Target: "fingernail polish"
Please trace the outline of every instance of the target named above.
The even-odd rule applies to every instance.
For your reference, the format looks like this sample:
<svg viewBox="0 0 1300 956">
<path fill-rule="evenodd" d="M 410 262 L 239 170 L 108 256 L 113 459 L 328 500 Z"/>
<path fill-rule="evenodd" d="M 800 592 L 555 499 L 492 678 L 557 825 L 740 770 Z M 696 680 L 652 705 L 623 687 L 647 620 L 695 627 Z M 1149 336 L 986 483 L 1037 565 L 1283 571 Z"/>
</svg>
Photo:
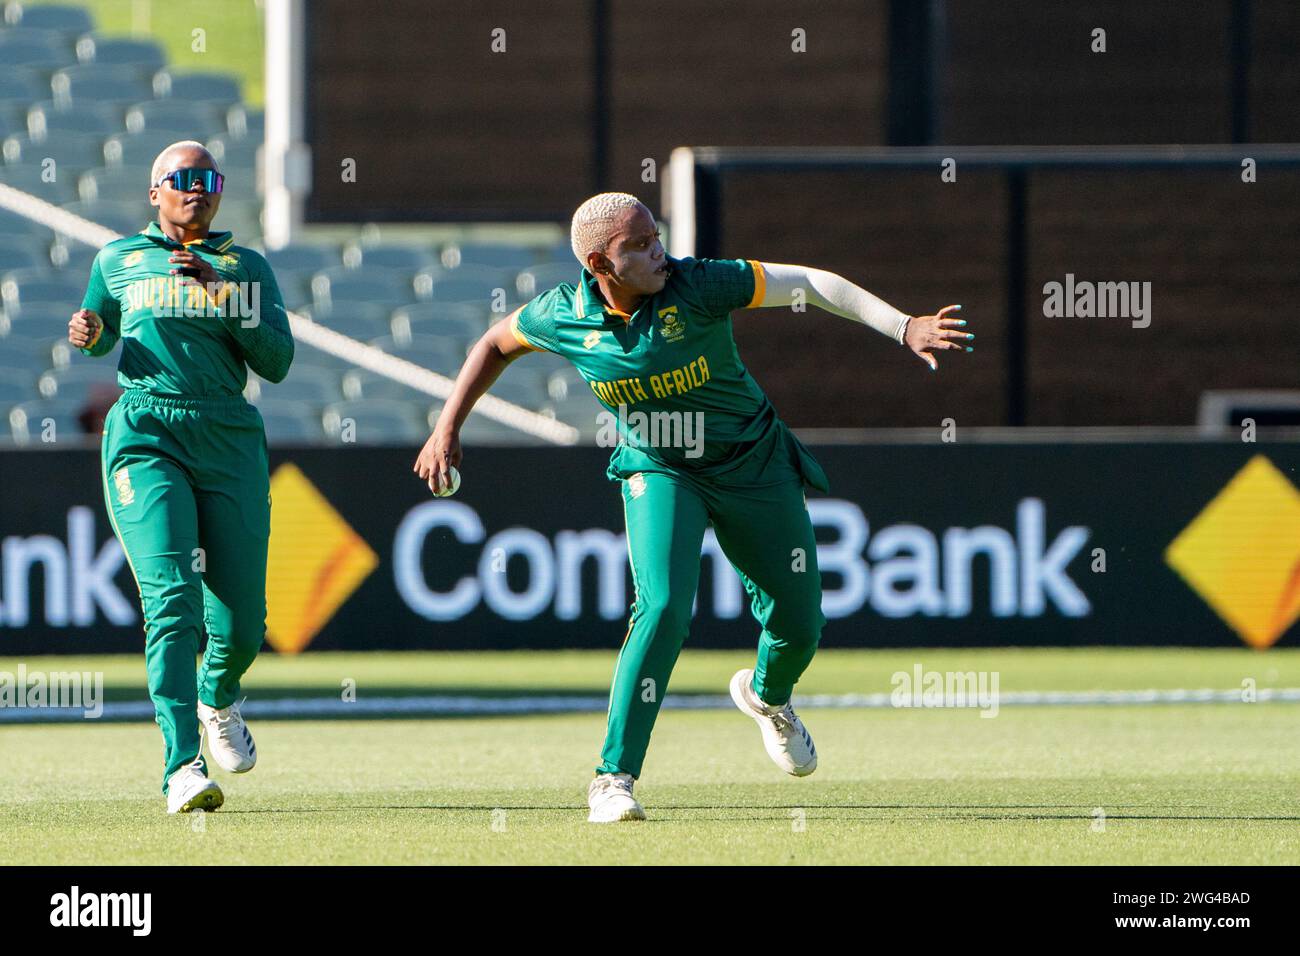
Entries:
<svg viewBox="0 0 1300 956">
<path fill-rule="evenodd" d="M 966 352 L 973 352 L 973 348 L 968 346 L 965 349 Z"/>
<path fill-rule="evenodd" d="M 973 339 L 976 335 L 973 333 L 966 333 L 966 337 L 969 339 Z"/>
<path fill-rule="evenodd" d="M 961 326 L 965 326 L 968 324 L 966 320 L 958 320 L 958 324 Z"/>
</svg>

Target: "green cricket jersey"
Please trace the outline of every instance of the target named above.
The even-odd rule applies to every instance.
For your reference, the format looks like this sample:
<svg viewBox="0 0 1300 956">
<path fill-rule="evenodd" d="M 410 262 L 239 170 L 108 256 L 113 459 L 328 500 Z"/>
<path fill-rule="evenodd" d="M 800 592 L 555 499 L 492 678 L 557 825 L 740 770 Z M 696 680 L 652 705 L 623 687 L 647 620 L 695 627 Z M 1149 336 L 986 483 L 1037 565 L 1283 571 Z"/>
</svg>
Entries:
<svg viewBox="0 0 1300 956">
<path fill-rule="evenodd" d="M 627 441 L 615 447 L 608 474 L 615 479 L 646 471 L 682 472 L 699 478 L 721 478 L 762 456 L 772 458 L 782 445 L 791 452 L 806 483 L 826 491 L 826 479 L 819 465 L 779 419 L 774 407 L 742 363 L 732 333 L 731 311 L 762 305 L 766 280 L 760 263 L 751 260 L 669 259 L 670 275 L 662 291 L 644 300 L 631 317 L 603 303 L 595 277 L 585 268 L 576 286 L 565 283 L 534 298 L 510 318 L 512 333 L 525 347 L 557 353 L 572 362 L 600 402 L 618 418 L 618 429 Z M 687 415 L 704 428 L 702 446 L 693 448 L 646 441 L 654 434 L 644 426 L 660 412 L 684 422 Z M 626 426 L 640 423 L 641 431 L 630 437 Z M 665 427 L 659 434 L 680 435 Z"/>
<path fill-rule="evenodd" d="M 284 379 L 295 352 L 284 306 L 271 267 L 257 251 L 235 245 L 231 232 L 217 232 L 183 245 L 213 266 L 223 284 L 211 294 L 200 285 L 184 285 L 184 276 L 170 274 L 169 256 L 181 246 L 152 222 L 142 232 L 108 243 L 95 258 L 82 308 L 93 310 L 104 320 L 100 335 L 83 353 L 94 356 L 105 355 L 122 338 L 123 349 L 117 372 L 120 386 L 161 395 L 203 397 L 240 395 L 246 384 L 248 367 L 272 383 Z"/>
</svg>

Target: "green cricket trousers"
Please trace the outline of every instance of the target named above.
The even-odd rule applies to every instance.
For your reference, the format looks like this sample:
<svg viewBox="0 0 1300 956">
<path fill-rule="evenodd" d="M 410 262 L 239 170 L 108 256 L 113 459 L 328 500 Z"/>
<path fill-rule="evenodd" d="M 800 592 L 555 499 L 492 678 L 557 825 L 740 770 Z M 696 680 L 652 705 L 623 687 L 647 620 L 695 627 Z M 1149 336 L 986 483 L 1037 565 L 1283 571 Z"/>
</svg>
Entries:
<svg viewBox="0 0 1300 956">
<path fill-rule="evenodd" d="M 700 479 L 666 469 L 628 474 L 621 483 L 635 596 L 627 634 L 617 661 L 611 692 L 606 737 L 597 773 L 628 773 L 638 778 L 669 678 L 688 633 L 701 566 L 701 547 L 706 528 L 711 523 L 724 554 L 740 575 L 761 631 L 752 688 L 767 704 L 784 704 L 815 654 L 825 620 L 821 610 L 821 588 L 814 531 L 808 514 L 794 442 L 786 446 L 774 435 L 772 450 L 722 481 Z M 824 484 L 819 466 L 810 464 Z"/>
<path fill-rule="evenodd" d="M 102 446 L 103 483 L 107 510 L 139 587 L 144 623 L 148 687 L 165 743 L 164 793 L 169 775 L 201 756 L 196 702 L 222 709 L 237 701 L 241 679 L 263 644 L 266 616 L 266 568 L 270 521 L 269 478 L 265 435 L 260 413 L 241 396 L 204 398 L 158 396 L 130 389 L 113 405 L 105 421 Z M 208 640 L 196 675 L 196 658 L 204 631 Z"/>
</svg>

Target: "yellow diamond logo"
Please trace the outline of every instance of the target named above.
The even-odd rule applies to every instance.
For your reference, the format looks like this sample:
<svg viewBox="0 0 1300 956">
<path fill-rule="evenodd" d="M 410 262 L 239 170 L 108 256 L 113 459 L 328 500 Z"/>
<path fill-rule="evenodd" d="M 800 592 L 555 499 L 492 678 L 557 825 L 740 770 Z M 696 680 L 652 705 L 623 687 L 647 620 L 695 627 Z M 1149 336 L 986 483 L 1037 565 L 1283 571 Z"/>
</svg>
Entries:
<svg viewBox="0 0 1300 956">
<path fill-rule="evenodd" d="M 377 555 L 294 464 L 283 464 L 270 479 L 273 502 L 268 560 L 267 621 L 267 640 L 278 652 L 300 653 L 378 564 Z"/>
<path fill-rule="evenodd" d="M 1300 616 L 1300 490 L 1263 454 L 1254 456 L 1166 549 L 1165 559 L 1247 644 L 1260 649 L 1273 645 Z"/>
</svg>

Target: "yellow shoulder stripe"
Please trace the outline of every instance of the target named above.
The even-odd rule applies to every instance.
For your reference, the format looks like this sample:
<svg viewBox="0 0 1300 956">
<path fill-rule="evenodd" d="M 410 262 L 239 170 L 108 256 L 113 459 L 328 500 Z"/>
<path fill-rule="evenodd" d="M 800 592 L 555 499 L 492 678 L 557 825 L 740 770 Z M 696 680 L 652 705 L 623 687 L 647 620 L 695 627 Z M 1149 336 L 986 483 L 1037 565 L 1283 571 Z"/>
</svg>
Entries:
<svg viewBox="0 0 1300 956">
<path fill-rule="evenodd" d="M 757 308 L 761 306 L 765 298 L 766 284 L 765 272 L 759 260 L 747 260 L 752 268 L 754 276 L 754 291 L 752 299 L 744 308 Z"/>
<path fill-rule="evenodd" d="M 518 325 L 518 318 L 523 307 L 519 307 L 509 318 L 510 330 L 517 342 L 526 348 L 535 351 L 542 351 L 544 350 L 527 340 Z"/>
</svg>

